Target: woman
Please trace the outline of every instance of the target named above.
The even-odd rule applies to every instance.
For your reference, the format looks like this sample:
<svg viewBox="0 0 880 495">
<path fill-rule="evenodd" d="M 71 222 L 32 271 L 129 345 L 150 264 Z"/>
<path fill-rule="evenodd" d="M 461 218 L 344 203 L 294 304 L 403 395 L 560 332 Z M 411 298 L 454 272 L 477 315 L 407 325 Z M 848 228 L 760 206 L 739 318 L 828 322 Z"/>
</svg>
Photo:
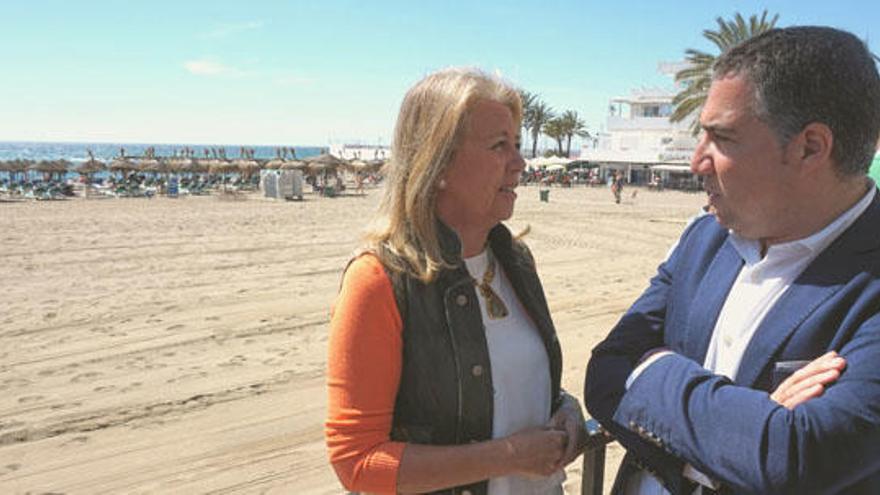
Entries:
<svg viewBox="0 0 880 495">
<path fill-rule="evenodd" d="M 476 70 L 448 69 L 430 75 L 410 89 L 399 112 L 388 179 L 377 225 L 368 235 L 365 252 L 348 265 L 331 321 L 328 368 L 329 409 L 325 432 L 332 464 L 346 489 L 365 492 L 492 494 L 561 493 L 562 468 L 577 456 L 584 421 L 577 401 L 560 390 L 561 352 L 530 251 L 500 223 L 512 215 L 519 178 L 524 166 L 518 147 L 522 109 L 518 91 L 503 82 Z"/>
</svg>

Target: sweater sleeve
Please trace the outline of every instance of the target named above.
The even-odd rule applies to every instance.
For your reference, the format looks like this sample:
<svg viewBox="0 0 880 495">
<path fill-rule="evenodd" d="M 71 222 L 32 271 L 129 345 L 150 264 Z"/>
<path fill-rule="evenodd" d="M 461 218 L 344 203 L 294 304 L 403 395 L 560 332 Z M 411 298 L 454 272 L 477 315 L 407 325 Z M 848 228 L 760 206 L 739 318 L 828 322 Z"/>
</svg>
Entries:
<svg viewBox="0 0 880 495">
<path fill-rule="evenodd" d="M 402 322 L 397 308 L 391 283 L 378 259 L 371 255 L 364 255 L 353 261 L 346 272 L 331 318 L 328 362 L 327 366 L 328 410 L 325 432 L 330 461 L 344 487 L 349 490 L 376 493 L 396 493 L 398 467 L 404 448 L 404 443 L 389 441 L 393 414 L 402 365 Z"/>
</svg>

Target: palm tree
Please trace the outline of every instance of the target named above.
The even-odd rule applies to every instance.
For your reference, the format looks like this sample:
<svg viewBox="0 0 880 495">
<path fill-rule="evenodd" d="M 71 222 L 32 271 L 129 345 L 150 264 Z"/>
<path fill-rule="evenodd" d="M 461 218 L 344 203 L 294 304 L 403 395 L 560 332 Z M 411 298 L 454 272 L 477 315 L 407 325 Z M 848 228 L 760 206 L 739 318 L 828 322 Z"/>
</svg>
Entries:
<svg viewBox="0 0 880 495">
<path fill-rule="evenodd" d="M 523 136 L 528 135 L 529 127 L 528 127 L 533 109 L 534 104 L 539 95 L 520 89 L 519 92 L 522 104 L 522 112 L 523 112 L 521 124 L 523 128 Z"/>
<path fill-rule="evenodd" d="M 547 104 L 536 97 L 532 103 L 530 110 L 524 121 L 524 127 L 529 130 L 532 141 L 532 157 L 535 157 L 537 152 L 538 138 L 541 132 L 543 132 L 546 125 L 555 117 L 553 111 Z"/>
<path fill-rule="evenodd" d="M 557 144 L 557 155 L 561 157 L 563 156 L 563 149 L 562 142 L 566 135 L 567 130 L 566 123 L 562 117 L 555 117 L 548 121 L 543 128 L 543 132 L 549 137 L 555 140 Z"/>
<path fill-rule="evenodd" d="M 671 122 L 681 122 L 699 110 L 703 106 L 712 78 L 712 71 L 717 55 L 693 49 L 687 49 L 685 58 L 688 63 L 687 67 L 676 73 L 675 78 L 676 82 L 682 83 L 684 87 L 674 98 L 672 102 L 676 108 L 670 117 Z M 732 20 L 726 20 L 720 17 L 716 18 L 718 30 L 704 30 L 702 35 L 716 46 L 721 54 L 740 43 L 750 38 L 774 28 L 780 15 L 774 15 L 768 22 L 767 17 L 768 13 L 765 9 L 759 19 L 756 14 L 749 17 L 748 23 L 738 11 Z M 699 130 L 699 123 L 694 119 L 691 128 L 695 135 Z"/>
<path fill-rule="evenodd" d="M 586 125 L 584 121 L 580 119 L 576 111 L 566 110 L 561 117 L 563 125 L 564 133 L 566 140 L 566 145 L 565 158 L 570 156 L 571 141 L 574 135 L 581 137 L 590 137 L 589 133 L 586 129 Z"/>
</svg>

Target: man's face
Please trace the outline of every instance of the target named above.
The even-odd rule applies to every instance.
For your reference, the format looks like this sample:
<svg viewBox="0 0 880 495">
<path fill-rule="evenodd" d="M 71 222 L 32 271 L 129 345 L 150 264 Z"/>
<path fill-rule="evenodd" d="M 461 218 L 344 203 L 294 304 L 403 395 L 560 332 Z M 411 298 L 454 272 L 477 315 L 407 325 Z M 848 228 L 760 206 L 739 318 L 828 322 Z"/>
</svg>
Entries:
<svg viewBox="0 0 880 495">
<path fill-rule="evenodd" d="M 709 197 L 710 211 L 714 213 L 719 223 L 746 238 L 760 240 L 770 243 L 787 238 L 791 231 L 792 205 L 790 201 L 794 183 L 797 179 L 793 168 L 786 163 L 783 146 L 779 143 L 770 127 L 755 116 L 753 110 L 754 88 L 745 78 L 735 76 L 713 81 L 700 117 L 700 121 L 703 131 L 691 162 L 691 171 L 704 177 L 704 187 Z"/>
</svg>

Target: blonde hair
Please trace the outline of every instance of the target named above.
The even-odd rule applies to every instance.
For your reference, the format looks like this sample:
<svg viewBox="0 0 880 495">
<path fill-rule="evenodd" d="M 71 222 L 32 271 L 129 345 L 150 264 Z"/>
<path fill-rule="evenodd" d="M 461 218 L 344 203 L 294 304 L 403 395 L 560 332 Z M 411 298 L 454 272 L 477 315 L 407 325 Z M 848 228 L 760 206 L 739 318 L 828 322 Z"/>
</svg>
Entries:
<svg viewBox="0 0 880 495">
<path fill-rule="evenodd" d="M 400 108 L 392 146 L 392 158 L 386 166 L 386 184 L 376 220 L 365 238 L 367 248 L 375 252 L 386 267 L 394 271 L 407 273 L 427 283 L 435 278 L 440 269 L 450 267 L 443 258 L 437 235 L 435 206 L 437 195 L 437 184 L 453 158 L 462 135 L 466 131 L 469 114 L 477 101 L 488 100 L 501 103 L 509 108 L 518 127 L 522 117 L 522 103 L 518 90 L 499 78 L 474 68 L 448 68 L 428 75 L 412 87 L 405 96 Z"/>
</svg>

